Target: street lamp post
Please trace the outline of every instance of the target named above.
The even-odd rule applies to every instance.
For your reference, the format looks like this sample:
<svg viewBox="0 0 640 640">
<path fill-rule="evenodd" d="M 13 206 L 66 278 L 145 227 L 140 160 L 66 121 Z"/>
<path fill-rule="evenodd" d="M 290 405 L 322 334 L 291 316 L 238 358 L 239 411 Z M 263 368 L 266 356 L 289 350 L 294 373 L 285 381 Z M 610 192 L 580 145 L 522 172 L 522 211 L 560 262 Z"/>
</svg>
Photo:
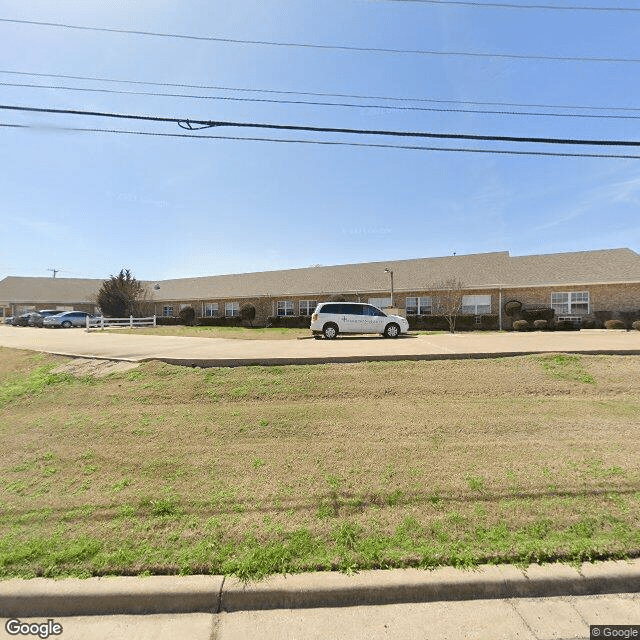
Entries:
<svg viewBox="0 0 640 640">
<path fill-rule="evenodd" d="M 385 268 L 385 272 L 390 274 L 391 288 L 391 300 L 390 307 L 392 308 L 394 307 L 394 303 L 393 299 L 394 295 L 393 272 L 393 270 L 389 269 L 390 268 Z"/>
</svg>

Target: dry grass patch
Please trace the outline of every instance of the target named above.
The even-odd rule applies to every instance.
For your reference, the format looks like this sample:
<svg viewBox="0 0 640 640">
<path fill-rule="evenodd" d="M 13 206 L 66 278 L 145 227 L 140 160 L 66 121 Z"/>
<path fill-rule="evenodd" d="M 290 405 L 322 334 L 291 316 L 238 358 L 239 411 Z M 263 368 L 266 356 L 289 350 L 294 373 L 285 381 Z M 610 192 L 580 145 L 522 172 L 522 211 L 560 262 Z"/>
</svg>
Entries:
<svg viewBox="0 0 640 640">
<path fill-rule="evenodd" d="M 153 362 L 102 379 L 70 377 L 11 397 L 2 410 L 0 446 L 5 453 L 0 469 L 0 575 L 136 573 L 141 572 L 225 572 L 246 576 L 307 569 L 476 563 L 489 560 L 531 561 L 557 558 L 615 557 L 640 550 L 640 469 L 637 452 L 640 448 L 640 357 L 558 355 L 489 360 L 342 364 L 311 366 L 249 367 L 198 370 Z M 54 366 L 61 360 L 2 350 L 0 389 Z"/>
</svg>

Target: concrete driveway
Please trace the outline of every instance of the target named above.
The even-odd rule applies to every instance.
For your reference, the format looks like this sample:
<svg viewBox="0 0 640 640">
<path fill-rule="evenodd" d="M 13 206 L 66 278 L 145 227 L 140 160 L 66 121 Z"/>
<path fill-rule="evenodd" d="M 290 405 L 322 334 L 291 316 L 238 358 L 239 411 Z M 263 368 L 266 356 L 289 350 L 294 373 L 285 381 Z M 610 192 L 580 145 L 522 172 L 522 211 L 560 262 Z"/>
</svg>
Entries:
<svg viewBox="0 0 640 640">
<path fill-rule="evenodd" d="M 550 352 L 565 352 L 589 354 L 627 354 L 640 355 L 640 331 L 588 330 L 577 332 L 486 333 L 482 332 L 411 336 L 403 336 L 396 339 L 384 339 L 379 336 L 362 336 L 340 337 L 333 341 L 308 339 L 286 340 L 254 340 L 138 335 L 89 332 L 83 329 L 43 329 L 0 325 L 0 346 L 74 356 L 136 361 L 156 359 L 177 364 L 201 366 L 238 366 L 250 364 L 291 364 L 337 362 L 357 362 L 367 360 L 436 359 L 479 358 Z"/>
</svg>

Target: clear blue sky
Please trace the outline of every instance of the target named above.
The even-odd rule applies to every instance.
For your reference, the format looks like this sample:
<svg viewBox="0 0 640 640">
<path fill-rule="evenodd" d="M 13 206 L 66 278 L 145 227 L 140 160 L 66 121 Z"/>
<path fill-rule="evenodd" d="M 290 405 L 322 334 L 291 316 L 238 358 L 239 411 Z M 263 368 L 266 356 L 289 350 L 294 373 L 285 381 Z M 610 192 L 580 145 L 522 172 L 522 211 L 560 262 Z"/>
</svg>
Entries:
<svg viewBox="0 0 640 640">
<path fill-rule="evenodd" d="M 6 275 L 47 276 L 49 267 L 61 270 L 57 277 L 105 277 L 126 267 L 143 280 L 505 250 L 514 255 L 624 247 L 640 250 L 640 160 L 495 155 L 220 140 L 169 138 L 62 131 L 59 127 L 92 127 L 177 133 L 178 126 L 1 111 L 0 122 L 35 125 L 33 129 L 0 129 L 0 279 Z M 488 102 L 638 108 L 636 112 L 547 109 L 554 112 L 637 116 L 633 119 L 520 116 L 315 106 L 110 94 L 0 85 L 1 104 L 160 115 L 191 118 L 357 128 L 570 138 L 640 139 L 640 63 L 602 63 L 341 51 L 183 40 L 66 29 L 0 22 L 0 70 L 241 88 Z M 382 48 L 640 59 L 640 13 L 497 9 L 379 0 L 280 0 L 164 1 L 2 0 L 0 17 L 90 26 L 256 40 Z M 640 148 L 558 147 L 235 129 L 211 129 L 206 134 L 435 146 L 639 154 Z M 0 73 L 0 82 L 277 99 L 318 100 L 312 97 L 115 84 Z M 479 109 L 472 105 L 324 98 L 328 102 Z M 609 6 L 609 0 L 546 1 L 551 4 Z"/>
</svg>

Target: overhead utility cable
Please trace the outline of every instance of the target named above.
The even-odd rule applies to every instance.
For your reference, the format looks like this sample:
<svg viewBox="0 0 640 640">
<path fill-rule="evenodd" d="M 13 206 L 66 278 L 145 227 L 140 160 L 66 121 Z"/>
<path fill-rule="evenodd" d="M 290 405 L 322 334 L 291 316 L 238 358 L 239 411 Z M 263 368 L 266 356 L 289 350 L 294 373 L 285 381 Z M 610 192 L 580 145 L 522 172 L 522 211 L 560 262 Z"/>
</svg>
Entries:
<svg viewBox="0 0 640 640">
<path fill-rule="evenodd" d="M 213 90 L 253 93 L 259 93 L 327 97 L 408 102 L 420 102 L 442 104 L 458 104 L 484 106 L 493 106 L 527 108 L 618 111 L 640 111 L 640 107 L 618 107 L 574 105 L 561 105 L 534 103 L 517 103 L 463 100 L 438 99 L 419 97 L 401 97 L 337 93 L 282 90 L 259 88 L 243 88 L 213 85 L 176 83 L 119 79 L 89 76 L 82 76 L 62 74 L 40 73 L 0 69 L 0 74 L 57 78 L 126 84 Z"/>
<path fill-rule="evenodd" d="M 121 134 L 158 137 L 212 139 L 236 141 L 255 141 L 281 143 L 356 147 L 445 152 L 457 152 L 483 154 L 557 157 L 598 158 L 629 159 L 640 159 L 640 155 L 610 154 L 529 151 L 519 151 L 492 149 L 431 147 L 416 145 L 402 145 L 332 141 L 307 140 L 301 139 L 284 139 L 259 137 L 219 136 L 215 135 L 168 133 L 110 129 L 63 127 L 55 127 L 53 130 L 84 132 Z M 40 127 L 18 124 L 0 123 L 0 127 L 19 129 L 40 129 Z"/>
<path fill-rule="evenodd" d="M 145 121 L 174 123 L 185 129 L 227 127 L 268 129 L 286 131 L 300 131 L 318 133 L 329 133 L 442 139 L 548 144 L 563 145 L 612 146 L 640 147 L 640 141 L 628 140 L 601 140 L 508 136 L 466 134 L 456 133 L 439 133 L 415 131 L 375 130 L 298 125 L 206 120 L 144 115 L 47 108 L 12 105 L 0 105 L 0 110 L 9 110 L 23 112 L 87 116 Z"/>
<path fill-rule="evenodd" d="M 628 7 L 618 7 L 612 6 L 608 7 L 598 6 L 573 5 L 523 4 L 454 0 L 386 0 L 397 2 L 426 4 L 437 5 L 442 7 L 453 6 L 464 6 L 478 8 L 490 8 L 532 10 L 584 11 L 607 12 L 640 12 L 640 8 Z"/>
<path fill-rule="evenodd" d="M 240 44 L 325 50 L 365 52 L 371 53 L 404 54 L 434 56 L 449 56 L 525 60 L 537 60 L 579 62 L 616 63 L 640 63 L 640 59 L 636 58 L 566 56 L 511 54 L 477 52 L 424 50 L 420 49 L 407 49 L 372 47 L 363 47 L 348 45 L 333 45 L 241 39 L 210 36 L 201 36 L 171 33 L 84 26 L 60 23 L 0 18 L 0 22 L 23 24 L 78 30 L 168 38 L 174 38 L 198 41 L 208 41 L 232 44 Z"/>
<path fill-rule="evenodd" d="M 222 96 L 199 95 L 179 93 L 164 93 L 148 91 L 139 91 L 96 88 L 74 87 L 59 85 L 45 85 L 25 83 L 9 83 L 0 81 L 0 86 L 6 86 L 26 88 L 34 88 L 125 95 L 137 95 L 158 97 L 245 102 L 293 105 L 302 105 L 367 109 L 378 109 L 402 111 L 417 111 L 447 113 L 463 113 L 488 115 L 527 116 L 606 119 L 640 119 L 640 115 L 594 114 L 560 113 L 554 112 L 536 112 L 478 109 L 466 109 L 454 108 L 395 105 L 347 103 L 318 101 Z"/>
</svg>

